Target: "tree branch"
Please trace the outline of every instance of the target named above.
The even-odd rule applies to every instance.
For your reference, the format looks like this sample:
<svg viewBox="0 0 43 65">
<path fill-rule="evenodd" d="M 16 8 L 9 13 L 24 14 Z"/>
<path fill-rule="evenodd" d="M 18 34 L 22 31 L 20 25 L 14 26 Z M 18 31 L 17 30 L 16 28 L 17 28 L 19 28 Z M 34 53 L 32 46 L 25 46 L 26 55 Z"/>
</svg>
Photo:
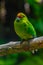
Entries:
<svg viewBox="0 0 43 65">
<path fill-rule="evenodd" d="M 22 52 L 29 51 L 37 49 L 43 48 L 43 35 L 42 37 L 38 37 L 33 39 L 27 40 L 22 42 L 22 45 L 20 42 L 22 41 L 18 41 L 14 42 L 12 41 L 8 43 L 0 45 L 0 56 L 11 54 L 15 53 L 19 52 L 17 53 Z"/>
</svg>

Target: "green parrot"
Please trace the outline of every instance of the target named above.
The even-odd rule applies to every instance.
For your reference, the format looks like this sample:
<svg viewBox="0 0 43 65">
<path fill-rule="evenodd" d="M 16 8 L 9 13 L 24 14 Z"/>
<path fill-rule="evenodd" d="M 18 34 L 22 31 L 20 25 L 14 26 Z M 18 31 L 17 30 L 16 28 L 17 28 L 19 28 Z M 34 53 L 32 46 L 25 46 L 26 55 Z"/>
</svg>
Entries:
<svg viewBox="0 0 43 65">
<path fill-rule="evenodd" d="M 33 26 L 30 22 L 27 17 L 24 13 L 20 12 L 21 13 L 18 13 L 16 18 L 14 22 L 14 27 L 15 31 L 20 38 L 26 40 L 30 39 L 31 37 L 31 39 L 35 37 L 36 37 L 36 32 Z"/>
</svg>

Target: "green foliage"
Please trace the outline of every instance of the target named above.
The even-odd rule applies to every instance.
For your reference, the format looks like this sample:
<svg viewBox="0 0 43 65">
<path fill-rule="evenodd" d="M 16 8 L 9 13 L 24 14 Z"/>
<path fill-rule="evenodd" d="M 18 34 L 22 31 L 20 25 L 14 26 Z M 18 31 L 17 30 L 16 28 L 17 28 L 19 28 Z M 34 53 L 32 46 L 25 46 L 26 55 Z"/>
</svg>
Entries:
<svg viewBox="0 0 43 65">
<path fill-rule="evenodd" d="M 33 55 L 29 52 L 22 52 L 17 54 L 13 54 L 1 57 L 0 58 L 0 65 L 27 65 L 25 64 L 29 65 L 33 64 L 31 65 L 43 65 L 43 49 L 40 49 L 38 53 L 34 55 Z"/>
</svg>

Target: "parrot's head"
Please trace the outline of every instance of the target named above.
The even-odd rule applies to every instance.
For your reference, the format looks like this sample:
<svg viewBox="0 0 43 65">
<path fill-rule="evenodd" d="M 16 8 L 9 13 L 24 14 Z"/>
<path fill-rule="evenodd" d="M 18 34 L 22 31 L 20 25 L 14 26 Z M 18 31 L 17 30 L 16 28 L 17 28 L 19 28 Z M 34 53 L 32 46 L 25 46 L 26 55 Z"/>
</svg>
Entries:
<svg viewBox="0 0 43 65">
<path fill-rule="evenodd" d="M 25 17 L 25 14 L 21 12 L 17 14 L 18 19 L 19 18 L 21 18 Z"/>
<path fill-rule="evenodd" d="M 18 23 L 23 23 L 26 18 L 26 15 L 23 13 L 21 12 L 17 14 L 16 21 Z"/>
</svg>

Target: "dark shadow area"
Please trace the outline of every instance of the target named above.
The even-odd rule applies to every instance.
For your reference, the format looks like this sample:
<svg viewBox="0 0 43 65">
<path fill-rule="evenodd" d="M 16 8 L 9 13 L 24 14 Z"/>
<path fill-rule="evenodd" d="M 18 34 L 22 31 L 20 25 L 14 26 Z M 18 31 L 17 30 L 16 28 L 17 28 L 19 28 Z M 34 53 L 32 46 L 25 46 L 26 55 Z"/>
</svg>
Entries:
<svg viewBox="0 0 43 65">
<path fill-rule="evenodd" d="M 18 55 L 16 63 L 12 65 L 18 65 L 23 62 L 28 58 L 28 55 L 25 53 L 18 53 Z"/>
</svg>

